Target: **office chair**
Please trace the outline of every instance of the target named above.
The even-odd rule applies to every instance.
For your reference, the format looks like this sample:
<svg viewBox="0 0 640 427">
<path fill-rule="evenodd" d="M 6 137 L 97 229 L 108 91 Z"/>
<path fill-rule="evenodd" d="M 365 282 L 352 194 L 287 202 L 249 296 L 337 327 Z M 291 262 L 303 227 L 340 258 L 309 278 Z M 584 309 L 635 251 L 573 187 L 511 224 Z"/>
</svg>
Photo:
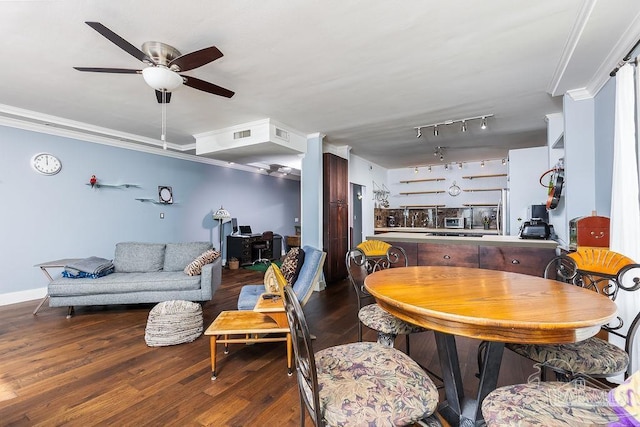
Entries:
<svg viewBox="0 0 640 427">
<path fill-rule="evenodd" d="M 271 248 L 272 243 L 273 239 L 273 231 L 266 231 L 262 233 L 261 239 L 253 244 L 253 249 L 258 249 L 258 259 L 254 260 L 253 265 L 259 263 L 263 263 L 270 264 L 271 260 L 263 257 L 262 253 L 267 250 Z"/>
</svg>

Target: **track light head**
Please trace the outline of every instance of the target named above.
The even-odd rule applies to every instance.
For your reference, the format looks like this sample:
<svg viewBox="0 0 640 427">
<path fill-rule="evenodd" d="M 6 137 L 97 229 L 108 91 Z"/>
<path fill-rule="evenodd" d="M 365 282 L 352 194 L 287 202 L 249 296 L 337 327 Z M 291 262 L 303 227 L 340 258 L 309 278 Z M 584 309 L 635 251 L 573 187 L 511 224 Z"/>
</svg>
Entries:
<svg viewBox="0 0 640 427">
<path fill-rule="evenodd" d="M 502 160 L 502 165 L 506 165 L 506 160 L 504 157 Z"/>
<path fill-rule="evenodd" d="M 461 169 L 463 168 L 463 166 L 462 162 L 459 162 L 458 164 L 458 168 Z"/>
<path fill-rule="evenodd" d="M 433 132 L 434 136 L 438 136 L 439 132 L 438 131 L 438 125 L 436 125 L 434 126 L 434 130 Z"/>
<path fill-rule="evenodd" d="M 415 167 L 414 172 L 416 174 L 419 172 L 418 167 Z"/>
<path fill-rule="evenodd" d="M 467 131 L 467 127 L 466 120 L 462 120 L 461 128 L 461 132 L 465 132 Z"/>
<path fill-rule="evenodd" d="M 483 130 L 487 128 L 487 119 L 484 115 L 482 118 L 481 127 L 479 127 Z"/>
<path fill-rule="evenodd" d="M 482 160 L 480 166 L 482 167 L 486 166 L 485 165 L 484 159 L 483 162 Z"/>
<path fill-rule="evenodd" d="M 417 133 L 416 137 L 419 138 L 422 136 L 421 128 L 419 126 L 417 129 Z"/>
<path fill-rule="evenodd" d="M 441 161 L 445 160 L 444 159 L 444 157 L 441 153 L 439 159 Z"/>
<path fill-rule="evenodd" d="M 428 172 L 432 172 L 432 169 L 430 164 L 428 167 Z"/>
<path fill-rule="evenodd" d="M 445 170 L 448 170 L 448 164 L 445 164 L 444 167 Z"/>
</svg>

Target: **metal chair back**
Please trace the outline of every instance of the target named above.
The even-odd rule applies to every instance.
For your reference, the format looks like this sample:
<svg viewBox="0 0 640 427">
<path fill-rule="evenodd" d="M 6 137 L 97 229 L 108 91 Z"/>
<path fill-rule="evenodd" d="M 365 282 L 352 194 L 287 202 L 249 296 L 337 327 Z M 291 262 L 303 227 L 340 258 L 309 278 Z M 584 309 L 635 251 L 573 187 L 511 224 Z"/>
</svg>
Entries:
<svg viewBox="0 0 640 427">
<path fill-rule="evenodd" d="M 285 286 L 284 291 L 284 305 L 290 329 L 293 348 L 301 407 L 301 420 L 300 425 L 304 427 L 305 413 L 303 408 L 306 407 L 315 425 L 322 425 L 322 419 L 319 396 L 317 373 L 316 366 L 311 337 L 304 313 L 296 295 L 291 286 Z"/>
</svg>

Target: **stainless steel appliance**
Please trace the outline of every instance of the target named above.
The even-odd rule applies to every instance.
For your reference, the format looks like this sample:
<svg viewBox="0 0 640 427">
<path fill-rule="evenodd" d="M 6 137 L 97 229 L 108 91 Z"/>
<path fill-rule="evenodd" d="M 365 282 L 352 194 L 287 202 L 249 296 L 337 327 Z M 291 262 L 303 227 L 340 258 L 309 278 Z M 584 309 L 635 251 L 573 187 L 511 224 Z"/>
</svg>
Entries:
<svg viewBox="0 0 640 427">
<path fill-rule="evenodd" d="M 541 220 L 536 219 L 532 219 L 529 221 L 524 222 L 520 231 L 520 238 L 525 239 L 548 239 L 551 233 L 551 229 L 549 225 L 545 222 Z"/>
<path fill-rule="evenodd" d="M 465 228 L 465 218 L 463 217 L 447 217 L 445 218 L 444 219 L 444 227 L 446 228 L 450 228 L 461 229 Z"/>
<path fill-rule="evenodd" d="M 387 216 L 387 227 L 396 227 L 395 216 Z"/>
</svg>

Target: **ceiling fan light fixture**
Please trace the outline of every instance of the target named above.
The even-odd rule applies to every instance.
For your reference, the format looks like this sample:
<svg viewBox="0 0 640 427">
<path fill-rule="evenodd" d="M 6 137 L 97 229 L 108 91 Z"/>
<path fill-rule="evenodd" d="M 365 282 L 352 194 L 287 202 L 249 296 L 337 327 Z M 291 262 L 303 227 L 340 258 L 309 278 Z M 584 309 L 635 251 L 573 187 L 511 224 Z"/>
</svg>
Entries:
<svg viewBox="0 0 640 427">
<path fill-rule="evenodd" d="M 183 78 L 175 72 L 163 66 L 153 66 L 142 69 L 142 74 L 146 83 L 155 90 L 171 92 L 183 85 Z"/>
</svg>

